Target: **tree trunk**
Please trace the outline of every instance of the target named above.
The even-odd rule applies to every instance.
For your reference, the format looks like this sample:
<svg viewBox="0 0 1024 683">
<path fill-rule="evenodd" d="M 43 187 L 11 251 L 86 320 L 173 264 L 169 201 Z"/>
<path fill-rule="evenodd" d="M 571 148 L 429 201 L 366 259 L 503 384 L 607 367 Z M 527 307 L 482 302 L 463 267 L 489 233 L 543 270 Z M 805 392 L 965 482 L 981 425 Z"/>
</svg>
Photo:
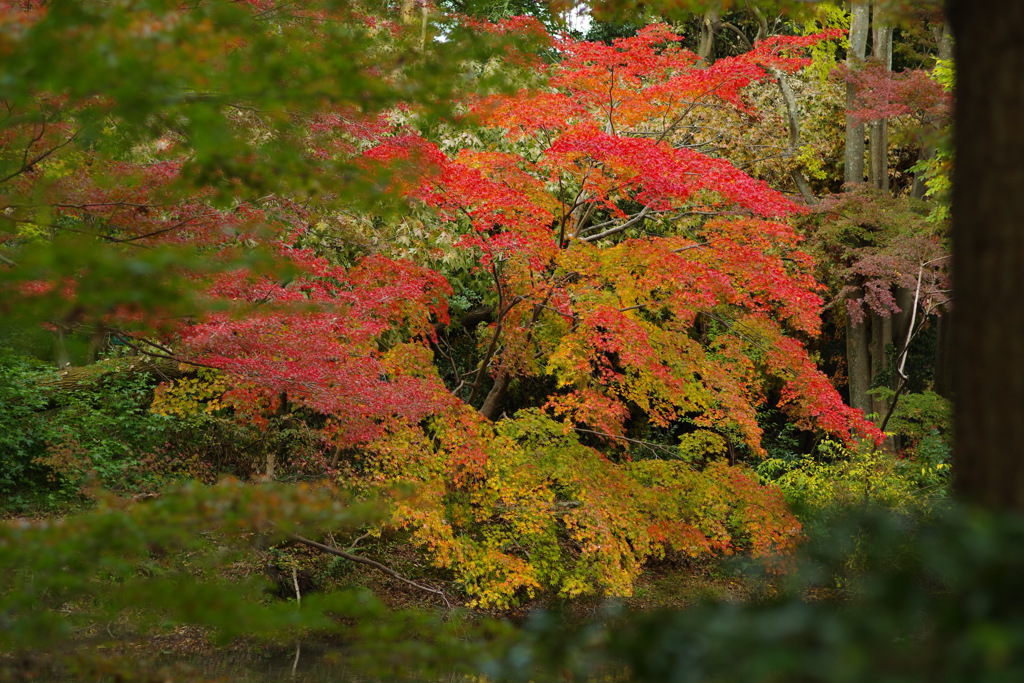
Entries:
<svg viewBox="0 0 1024 683">
<path fill-rule="evenodd" d="M 893 320 L 891 316 L 882 316 L 876 313 L 871 313 L 870 338 L 871 360 L 871 387 L 880 386 L 882 376 L 886 373 L 889 367 L 889 359 L 887 351 L 893 343 Z M 871 411 L 883 417 L 888 409 L 889 401 L 873 396 L 871 396 Z"/>
<path fill-rule="evenodd" d="M 937 44 L 937 59 L 947 61 L 953 59 L 953 38 L 949 22 L 945 22 L 935 33 Z"/>
<path fill-rule="evenodd" d="M 952 355 L 952 331 L 955 327 L 954 319 L 955 311 L 951 309 L 936 318 L 936 340 L 935 353 L 933 391 L 946 399 L 952 399 L 952 387 L 953 383 L 952 372 L 953 359 Z"/>
<path fill-rule="evenodd" d="M 847 311 L 846 316 L 846 336 L 849 400 L 850 405 L 867 413 L 871 411 L 868 392 L 871 380 L 868 330 L 866 319 L 856 324 Z M 844 165 L 844 179 L 846 184 L 864 182 L 865 129 L 863 124 L 858 124 L 847 114 Z M 857 68 L 866 55 L 869 21 L 869 0 L 854 0 L 851 4 L 851 18 L 847 64 L 849 68 Z M 853 108 L 856 94 L 853 84 L 847 84 L 846 105 L 848 110 Z"/>
<path fill-rule="evenodd" d="M 937 29 L 933 29 L 937 45 L 937 59 L 945 61 L 951 60 L 953 47 L 949 24 L 947 22 Z M 912 184 L 911 196 L 917 199 L 923 199 L 927 190 L 926 183 L 922 173 L 916 173 Z M 925 161 L 931 159 L 935 153 L 934 145 L 928 144 L 921 149 L 919 156 L 919 161 Z M 932 122 L 928 125 L 940 126 L 941 122 Z"/>
<path fill-rule="evenodd" d="M 868 317 L 864 316 L 859 324 L 854 322 L 851 315 L 847 311 L 846 345 L 847 353 L 849 402 L 851 407 L 862 410 L 866 414 L 872 412 L 868 393 L 871 383 L 871 372 L 869 346 L 869 332 L 867 323 Z"/>
<path fill-rule="evenodd" d="M 955 40 L 955 59 L 958 71 L 955 111 L 955 164 L 953 199 L 953 267 L 956 295 L 956 326 L 954 330 L 954 370 L 956 489 L 965 500 L 991 508 L 1024 511 L 1024 311 L 1020 281 L 1024 268 L 1024 232 L 1020 224 L 1024 209 L 1024 128 L 1019 121 L 1024 108 L 1024 53 L 1020 40 L 1024 32 L 1024 3 L 995 0 L 950 0 L 948 7 Z"/>
<path fill-rule="evenodd" d="M 70 355 L 67 346 L 65 332 L 63 324 L 57 323 L 54 335 L 54 360 L 58 368 L 65 368 L 71 366 Z"/>
<path fill-rule="evenodd" d="M 109 360 L 82 367 L 68 367 L 54 374 L 53 377 L 42 381 L 40 385 L 49 395 L 71 391 L 96 383 L 107 377 L 144 374 L 150 374 L 165 381 L 179 378 L 190 374 L 190 370 L 182 368 L 181 364 L 174 360 L 141 356 L 134 356 Z"/>
<path fill-rule="evenodd" d="M 502 371 L 497 376 L 480 409 L 480 413 L 488 419 L 493 421 L 497 420 L 500 415 L 505 394 L 511 379 L 506 372 Z"/>
<path fill-rule="evenodd" d="M 864 181 L 865 130 L 864 124 L 856 124 L 848 114 L 846 120 L 845 163 L 844 179 L 846 183 L 859 183 Z M 847 59 L 848 68 L 857 68 L 866 55 L 869 21 L 869 0 L 854 0 L 851 4 L 851 23 L 849 35 L 849 49 Z M 851 84 L 847 84 L 847 109 L 853 109 L 857 89 Z"/>
<path fill-rule="evenodd" d="M 415 0 L 401 0 L 400 11 L 401 21 L 406 24 L 411 24 L 415 19 L 415 12 L 416 4 Z"/>
<path fill-rule="evenodd" d="M 885 118 L 871 122 L 870 149 L 869 156 L 871 160 L 870 173 L 871 184 L 877 189 L 885 192 L 889 192 L 888 155 L 888 123 Z M 878 6 L 878 0 L 875 0 L 872 10 L 873 37 L 872 56 L 890 70 L 892 65 L 892 48 L 893 28 L 887 25 Z"/>
<path fill-rule="evenodd" d="M 777 69 L 772 69 L 771 72 L 775 78 L 780 90 L 786 108 L 789 127 L 789 135 L 788 154 L 795 156 L 799 152 L 800 142 L 800 134 L 799 119 L 795 96 L 784 73 Z M 796 187 L 808 205 L 816 205 L 818 202 L 805 176 L 800 168 L 792 168 L 790 173 Z"/>
<path fill-rule="evenodd" d="M 882 378 L 887 374 L 890 367 L 888 350 L 892 347 L 894 338 L 894 321 L 893 316 L 884 316 L 871 312 L 870 317 L 870 344 L 871 356 L 870 360 L 871 374 L 869 389 L 882 386 L 895 390 L 895 385 L 890 376 L 889 382 L 883 382 Z M 877 425 L 881 426 L 882 422 L 889 411 L 892 401 L 886 398 L 873 395 L 869 395 L 869 401 L 871 408 L 871 412 L 877 416 L 874 421 Z M 891 452 L 895 452 L 896 444 L 893 438 L 889 436 L 881 446 Z"/>
<path fill-rule="evenodd" d="M 893 338 L 898 350 L 902 350 L 903 346 L 907 341 L 912 314 L 911 313 L 915 305 L 915 294 L 914 290 L 904 287 L 897 287 L 895 294 L 896 303 L 900 310 L 900 312 L 893 315 L 892 330 Z"/>
<path fill-rule="evenodd" d="M 714 61 L 714 40 L 716 35 L 719 30 L 720 18 L 720 12 L 716 7 L 708 10 L 704 13 L 697 53 L 699 57 L 705 64 L 709 64 Z"/>
</svg>

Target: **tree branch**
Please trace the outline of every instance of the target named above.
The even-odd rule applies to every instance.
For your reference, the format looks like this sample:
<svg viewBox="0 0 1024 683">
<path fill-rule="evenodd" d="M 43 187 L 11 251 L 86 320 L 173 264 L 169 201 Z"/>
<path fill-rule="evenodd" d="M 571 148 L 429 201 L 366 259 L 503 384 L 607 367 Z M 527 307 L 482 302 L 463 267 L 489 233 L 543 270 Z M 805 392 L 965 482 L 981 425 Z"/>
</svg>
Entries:
<svg viewBox="0 0 1024 683">
<path fill-rule="evenodd" d="M 40 139 L 41 139 L 42 133 L 30 142 L 28 146 L 20 168 L 4 177 L 0 179 L 0 185 L 32 169 L 35 165 L 44 160 L 57 151 L 72 143 L 78 136 L 80 132 L 75 132 L 73 135 L 63 142 L 38 155 L 30 161 L 28 159 L 28 152 L 32 145 Z"/>
<path fill-rule="evenodd" d="M 354 562 L 372 567 L 383 573 L 420 590 L 438 595 L 443 599 L 446 605 L 450 608 L 451 604 L 443 591 L 429 587 L 407 578 L 383 564 L 373 560 L 346 552 L 322 543 L 294 534 L 288 533 L 288 537 L 295 541 L 322 551 Z"/>
<path fill-rule="evenodd" d="M 584 237 L 579 237 L 580 241 L 589 243 L 612 235 L 622 231 L 642 221 L 650 212 L 650 206 L 645 206 L 641 211 L 634 215 L 625 222 L 607 229 L 595 235 Z"/>
<path fill-rule="evenodd" d="M 794 94 L 784 74 L 778 69 L 772 68 L 771 73 L 776 79 L 786 106 L 790 136 L 788 149 L 790 155 L 795 155 L 799 147 L 800 137 L 799 122 Z M 818 204 L 818 200 L 811 191 L 809 183 L 799 168 L 795 168 L 790 172 L 796 186 L 809 206 Z"/>
</svg>

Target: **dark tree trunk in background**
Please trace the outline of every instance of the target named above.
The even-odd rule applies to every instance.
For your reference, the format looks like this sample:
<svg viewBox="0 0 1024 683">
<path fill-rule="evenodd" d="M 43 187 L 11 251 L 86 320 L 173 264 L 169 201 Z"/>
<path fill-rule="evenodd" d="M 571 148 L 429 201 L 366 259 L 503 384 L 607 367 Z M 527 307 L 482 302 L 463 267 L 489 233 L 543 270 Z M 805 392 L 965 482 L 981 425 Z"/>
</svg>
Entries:
<svg viewBox="0 0 1024 683">
<path fill-rule="evenodd" d="M 893 381 L 883 382 L 883 377 L 886 373 L 890 364 L 889 350 L 893 345 L 894 340 L 893 325 L 893 315 L 883 316 L 876 313 L 870 313 L 870 349 L 871 387 L 878 386 L 888 386 L 892 388 Z M 889 409 L 890 402 L 886 399 L 871 395 L 870 400 L 871 411 L 879 416 L 875 423 L 879 423 Z"/>
<path fill-rule="evenodd" d="M 953 270 L 956 304 L 954 339 L 954 372 L 956 487 L 962 499 L 991 508 L 1024 511 L 1024 124 L 1024 2 L 997 0 L 949 0 L 947 8 L 954 35 L 957 82 L 955 113 L 955 165 L 953 199 Z"/>
</svg>

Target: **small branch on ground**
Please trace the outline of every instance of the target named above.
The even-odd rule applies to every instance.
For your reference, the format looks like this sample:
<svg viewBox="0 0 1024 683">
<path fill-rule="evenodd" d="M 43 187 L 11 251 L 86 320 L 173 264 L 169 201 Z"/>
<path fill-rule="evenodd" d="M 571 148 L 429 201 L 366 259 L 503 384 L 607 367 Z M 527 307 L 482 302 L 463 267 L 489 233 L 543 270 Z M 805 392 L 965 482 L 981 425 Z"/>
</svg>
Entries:
<svg viewBox="0 0 1024 683">
<path fill-rule="evenodd" d="M 292 569 L 292 579 L 296 597 L 296 606 L 301 608 L 301 596 L 300 587 L 298 582 L 297 567 L 293 566 Z"/>
<path fill-rule="evenodd" d="M 402 576 L 394 570 L 376 561 L 346 552 L 322 543 L 294 534 L 288 534 L 289 538 L 295 541 L 351 561 L 372 567 L 396 579 L 423 591 L 439 595 L 448 607 L 451 608 L 451 604 L 443 591 L 429 587 Z"/>
</svg>

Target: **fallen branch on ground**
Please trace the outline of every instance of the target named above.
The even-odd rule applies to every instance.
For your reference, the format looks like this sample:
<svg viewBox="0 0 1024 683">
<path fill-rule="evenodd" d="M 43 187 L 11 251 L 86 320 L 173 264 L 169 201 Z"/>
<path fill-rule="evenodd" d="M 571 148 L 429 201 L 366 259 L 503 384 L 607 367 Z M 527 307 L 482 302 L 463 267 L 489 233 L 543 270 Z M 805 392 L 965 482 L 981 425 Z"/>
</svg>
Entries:
<svg viewBox="0 0 1024 683">
<path fill-rule="evenodd" d="M 421 590 L 439 595 L 450 609 L 451 605 L 446 595 L 443 591 L 429 587 L 404 577 L 389 567 L 373 560 L 346 552 L 325 544 L 294 534 L 287 534 L 292 540 L 354 562 L 370 566 L 396 579 Z"/>
</svg>

